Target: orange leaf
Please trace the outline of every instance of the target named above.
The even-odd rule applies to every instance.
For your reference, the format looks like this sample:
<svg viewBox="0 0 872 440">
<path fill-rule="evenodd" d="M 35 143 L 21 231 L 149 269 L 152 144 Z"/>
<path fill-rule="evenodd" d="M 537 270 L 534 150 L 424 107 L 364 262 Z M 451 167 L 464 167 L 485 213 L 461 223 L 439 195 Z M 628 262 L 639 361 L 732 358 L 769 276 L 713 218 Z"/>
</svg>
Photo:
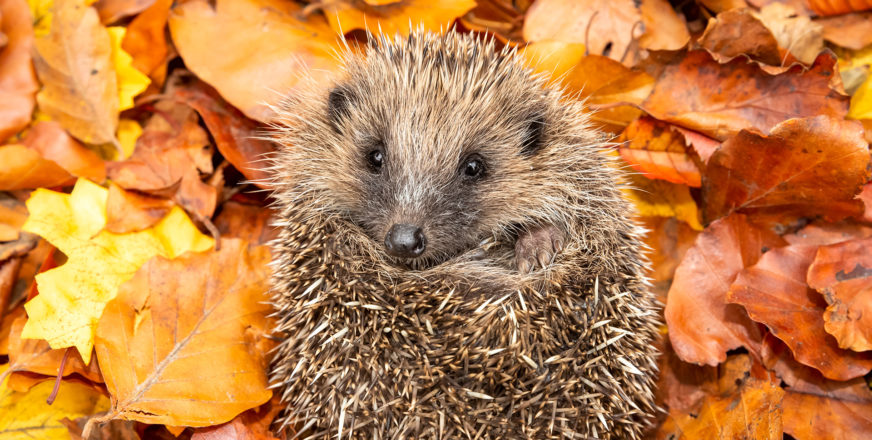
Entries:
<svg viewBox="0 0 872 440">
<path fill-rule="evenodd" d="M 473 0 L 446 0 L 435 2 L 428 0 L 398 0 L 385 5 L 373 4 L 372 0 L 344 0 L 325 3 L 324 12 L 330 25 L 337 34 L 343 34 L 355 29 L 366 29 L 375 34 L 379 33 L 392 37 L 397 34 L 407 37 L 411 30 L 420 27 L 427 31 L 438 33 L 447 31 L 454 20 L 473 8 L 477 3 Z"/>
<path fill-rule="evenodd" d="M 606 56 L 621 62 L 634 37 L 634 28 L 641 19 L 641 15 L 632 0 L 539 0 L 531 6 L 525 17 L 523 31 L 524 39 L 529 42 L 548 40 L 557 40 L 565 42 L 585 44 L 591 54 Z"/>
<path fill-rule="evenodd" d="M 754 265 L 741 272 L 731 286 L 727 301 L 744 306 L 751 318 L 766 325 L 774 335 L 786 343 L 800 363 L 818 369 L 825 377 L 836 380 L 849 380 L 863 375 L 872 370 L 872 353 L 860 354 L 840 349 L 834 339 L 824 331 L 823 313 L 826 303 L 821 296 L 806 285 L 806 274 L 817 250 L 817 246 L 797 244 L 769 251 Z"/>
<path fill-rule="evenodd" d="M 278 229 L 271 226 L 273 211 L 262 206 L 239 203 L 231 200 L 223 204 L 220 212 L 214 222 L 222 237 L 240 238 L 252 244 L 264 244 L 277 237 Z"/>
<path fill-rule="evenodd" d="M 0 35 L 4 36 L 5 44 L 0 44 L 0 143 L 24 128 L 30 120 L 35 104 L 35 96 L 38 86 L 31 63 L 31 54 L 34 40 L 31 14 L 26 0 L 1 0 L 0 5 Z"/>
<path fill-rule="evenodd" d="M 112 24 L 125 17 L 137 14 L 144 10 L 153 4 L 156 0 L 97 0 L 94 5 L 98 12 L 102 22 L 108 24 Z"/>
<path fill-rule="evenodd" d="M 855 402 L 833 399 L 801 393 L 788 392 L 784 399 L 783 406 L 784 410 L 783 417 L 784 431 L 798 440 L 828 440 L 861 439 L 872 438 L 872 402 Z"/>
<path fill-rule="evenodd" d="M 782 245 L 782 239 L 770 232 L 750 224 L 744 215 L 734 215 L 714 222 L 698 236 L 692 248 L 688 250 L 675 272 L 674 281 L 669 291 L 665 311 L 670 340 L 676 352 L 683 361 L 714 366 L 725 360 L 727 351 L 742 346 L 746 347 L 752 352 L 758 352 L 761 336 L 756 324 L 752 322 L 744 308 L 734 304 L 728 304 L 726 298 L 730 285 L 742 269 L 755 264 L 764 250 Z"/>
<path fill-rule="evenodd" d="M 872 350 L 872 268 L 872 256 L 869 251 L 872 239 L 867 239 L 849 241 L 819 248 L 812 264 L 808 271 L 808 279 L 809 285 L 819 291 L 824 297 L 828 306 L 823 316 L 826 331 L 835 337 L 840 347 L 856 351 Z"/>
<path fill-rule="evenodd" d="M 675 432 L 669 433 L 675 438 L 690 440 L 729 439 L 758 439 L 779 440 L 783 439 L 782 424 L 782 404 L 785 392 L 774 383 L 751 379 L 737 393 L 724 397 L 708 397 L 698 412 L 686 414 L 672 411 L 670 415 L 674 420 Z"/>
<path fill-rule="evenodd" d="M 172 88 L 172 94 L 198 112 L 215 140 L 216 146 L 224 157 L 249 180 L 261 186 L 265 185 L 268 175 L 263 169 L 263 160 L 276 149 L 273 144 L 258 137 L 263 132 L 264 127 L 247 118 L 238 110 L 230 105 L 211 87 L 201 81 L 187 81 L 184 85 Z"/>
<path fill-rule="evenodd" d="M 153 4 L 133 19 L 128 26 L 122 45 L 123 50 L 133 58 L 132 67 L 149 75 L 152 79 L 163 78 L 164 72 L 158 72 L 158 68 L 166 64 L 169 51 L 166 40 L 165 31 L 172 0 L 156 0 Z"/>
<path fill-rule="evenodd" d="M 21 145 L 6 145 L 0 147 L 0 163 L 4 164 L 0 169 L 0 190 L 6 191 L 8 190 L 27 189 L 43 187 L 53 187 L 69 185 L 76 181 L 74 177 L 56 163 L 41 157 L 37 151 Z"/>
<path fill-rule="evenodd" d="M 813 11 L 821 15 L 836 15 L 845 13 L 872 9 L 872 1 L 868 0 L 809 0 L 809 5 Z"/>
<path fill-rule="evenodd" d="M 282 407 L 275 397 L 272 401 L 258 408 L 249 410 L 236 417 L 231 421 L 222 425 L 196 429 L 191 437 L 191 440 L 279 440 L 270 432 L 270 425 Z"/>
<path fill-rule="evenodd" d="M 823 26 L 823 38 L 838 46 L 853 50 L 860 50 L 872 43 L 872 12 L 848 14 L 817 19 L 815 22 Z"/>
<path fill-rule="evenodd" d="M 227 100 L 251 118 L 262 121 L 269 121 L 274 115 L 266 104 L 274 104 L 295 89 L 302 78 L 309 77 L 314 81 L 326 81 L 338 67 L 334 54 L 340 51 L 339 39 L 320 15 L 310 15 L 306 21 L 300 21 L 301 7 L 295 3 L 278 0 L 218 0 L 214 3 L 204 0 L 193 0 L 178 5 L 170 12 L 169 25 L 173 40 L 187 67 L 218 90 Z M 216 57 L 215 44 L 220 41 L 221 55 Z"/>
<path fill-rule="evenodd" d="M 832 220 L 862 213 L 862 204 L 853 198 L 870 176 L 868 143 L 864 140 L 862 126 L 857 122 L 832 119 L 825 115 L 812 118 L 788 120 L 774 127 L 769 137 L 744 130 L 721 146 L 711 157 L 703 181 L 703 197 L 706 202 L 703 217 L 708 221 L 736 211 L 757 212 L 766 211 L 793 217 L 820 215 Z"/>
<path fill-rule="evenodd" d="M 269 400 L 271 393 L 267 388 L 266 368 L 268 361 L 257 341 L 272 330 L 272 323 L 266 317 L 270 310 L 266 296 L 270 254 L 265 247 L 250 248 L 241 240 L 224 240 L 220 252 L 190 253 L 173 260 L 155 258 L 146 263 L 131 280 L 121 286 L 117 297 L 107 305 L 97 327 L 96 351 L 109 391 L 113 397 L 112 408 L 107 417 L 178 426 L 207 426 L 227 422 L 243 411 L 260 405 Z"/>
<path fill-rule="evenodd" d="M 707 51 L 690 51 L 683 57 L 677 57 L 668 64 L 650 95 L 640 107 L 656 118 L 698 131 L 716 139 L 724 140 L 743 129 L 751 127 L 766 133 L 777 124 L 790 118 L 824 115 L 842 118 L 847 114 L 849 99 L 831 87 L 838 79 L 835 56 L 830 52 L 822 53 L 808 70 L 798 64 L 777 75 L 771 75 L 762 70 L 760 66 L 740 58 L 720 65 Z"/>
<path fill-rule="evenodd" d="M 66 132 L 59 123 L 52 121 L 40 121 L 32 126 L 23 140 L 23 144 L 39 152 L 41 156 L 58 164 L 74 176 L 87 178 L 97 182 L 102 182 L 106 176 L 105 163 L 95 152 L 84 147 Z"/>
<path fill-rule="evenodd" d="M 648 275 L 653 281 L 655 290 L 665 303 L 666 293 L 673 278 L 674 271 L 687 251 L 691 247 L 699 232 L 695 230 L 686 223 L 673 217 L 643 217 L 637 220 L 649 231 L 645 236 L 645 242 L 651 249 L 648 253 L 648 257 L 651 261 Z"/>
<path fill-rule="evenodd" d="M 645 33 L 638 38 L 640 47 L 650 50 L 678 50 L 685 46 L 691 38 L 684 18 L 675 11 L 667 0 L 642 0 L 639 8 L 644 25 Z"/>
<path fill-rule="evenodd" d="M 62 376 L 65 377 L 75 373 L 91 381 L 102 383 L 103 381 L 101 374 L 96 362 L 85 364 L 78 352 L 72 349 L 52 349 L 46 341 L 39 339 L 31 339 L 21 338 L 21 332 L 27 319 L 23 316 L 16 319 L 12 324 L 9 339 L 9 372 L 29 372 L 52 377 L 57 376 L 65 351 L 70 350 Z"/>
<path fill-rule="evenodd" d="M 640 175 L 627 175 L 627 180 L 631 188 L 625 192 L 628 198 L 632 201 L 640 215 L 646 216 L 675 217 L 686 223 L 695 230 L 702 230 L 703 226 L 699 222 L 699 215 L 696 203 L 692 197 L 687 186 L 659 180 L 648 179 Z"/>
<path fill-rule="evenodd" d="M 643 117 L 632 122 L 624 131 L 619 139 L 618 149 L 622 158 L 635 169 L 641 172 L 647 177 L 653 179 L 660 179 L 675 183 L 688 185 L 692 187 L 699 187 L 701 183 L 699 169 L 694 159 L 689 153 L 684 136 L 670 125 L 648 117 Z"/>
<path fill-rule="evenodd" d="M 502 42 L 512 47 L 523 43 L 522 27 L 524 14 L 533 0 L 477 0 L 475 7 L 459 19 L 464 28 L 479 32 L 489 32 Z"/>
<path fill-rule="evenodd" d="M 111 184 L 109 188 L 106 210 L 107 219 L 106 230 L 118 234 L 140 231 L 148 228 L 154 225 L 167 214 L 174 205 L 172 201 L 162 198 L 149 196 L 131 191 L 126 191 L 117 185 Z"/>
<path fill-rule="evenodd" d="M 51 29 L 48 35 L 36 39 L 34 64 L 43 87 L 37 96 L 40 109 L 59 122 L 75 137 L 87 143 L 97 144 L 115 142 L 115 132 L 118 122 L 119 101 L 116 74 L 111 56 L 112 49 L 108 32 L 100 23 L 95 9 L 84 6 L 83 0 L 55 0 L 52 9 Z"/>
</svg>

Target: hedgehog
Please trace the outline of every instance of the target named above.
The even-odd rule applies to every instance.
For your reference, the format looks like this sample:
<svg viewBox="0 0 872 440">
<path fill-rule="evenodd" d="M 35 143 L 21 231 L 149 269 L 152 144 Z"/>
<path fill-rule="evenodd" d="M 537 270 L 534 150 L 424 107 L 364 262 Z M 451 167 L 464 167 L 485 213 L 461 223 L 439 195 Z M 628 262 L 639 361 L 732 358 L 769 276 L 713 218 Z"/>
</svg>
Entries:
<svg viewBox="0 0 872 440">
<path fill-rule="evenodd" d="M 406 37 L 370 37 L 363 50 L 345 50 L 342 70 L 328 87 L 312 86 L 282 100 L 270 134 L 278 147 L 270 167 L 279 236 L 273 243 L 272 301 L 278 341 L 269 378 L 284 407 L 275 431 L 308 439 L 633 439 L 641 437 L 658 408 L 654 402 L 659 306 L 648 288 L 642 231 L 634 222 L 632 205 L 623 197 L 621 171 L 609 154 L 609 138 L 592 126 L 584 104 L 530 69 L 515 49 L 497 49 L 492 38 L 450 31 L 440 35 L 417 30 Z"/>
</svg>

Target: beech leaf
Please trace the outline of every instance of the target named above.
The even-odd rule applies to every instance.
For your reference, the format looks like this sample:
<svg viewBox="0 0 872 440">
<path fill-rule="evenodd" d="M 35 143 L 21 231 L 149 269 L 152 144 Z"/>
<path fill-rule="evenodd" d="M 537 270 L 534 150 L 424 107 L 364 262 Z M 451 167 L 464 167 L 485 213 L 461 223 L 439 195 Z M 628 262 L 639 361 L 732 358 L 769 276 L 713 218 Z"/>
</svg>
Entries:
<svg viewBox="0 0 872 440">
<path fill-rule="evenodd" d="M 34 40 L 32 21 L 26 0 L 2 0 L 0 4 L 0 35 L 5 36 L 5 44 L 0 45 L 0 143 L 24 128 L 30 120 L 35 104 L 35 97 L 38 87 L 31 60 Z"/>
<path fill-rule="evenodd" d="M 477 5 L 474 0 L 446 0 L 435 2 L 428 0 L 402 0 L 378 3 L 391 3 L 386 5 L 373 4 L 372 0 L 364 2 L 357 0 L 345 0 L 326 3 L 324 9 L 326 17 L 330 25 L 337 34 L 343 34 L 355 29 L 366 29 L 375 34 L 381 33 L 389 37 L 396 35 L 407 36 L 411 30 L 420 28 L 427 31 L 441 33 L 448 31 L 453 21 Z"/>
</svg>

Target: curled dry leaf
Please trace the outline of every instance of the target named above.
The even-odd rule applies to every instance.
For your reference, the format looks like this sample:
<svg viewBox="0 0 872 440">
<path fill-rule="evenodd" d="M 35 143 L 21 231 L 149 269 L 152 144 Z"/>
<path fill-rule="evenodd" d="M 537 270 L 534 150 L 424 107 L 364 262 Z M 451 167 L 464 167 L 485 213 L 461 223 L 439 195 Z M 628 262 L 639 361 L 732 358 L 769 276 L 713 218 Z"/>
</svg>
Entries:
<svg viewBox="0 0 872 440">
<path fill-rule="evenodd" d="M 389 37 L 396 35 L 407 36 L 411 30 L 420 28 L 432 32 L 441 33 L 448 30 L 454 20 L 472 9 L 477 3 L 473 0 L 446 0 L 435 2 L 428 0 L 399 0 L 383 5 L 363 0 L 342 0 L 324 3 L 324 14 L 333 30 L 340 35 L 355 29 L 366 29 L 375 34 L 381 33 Z"/>
<path fill-rule="evenodd" d="M 48 35 L 36 38 L 34 64 L 43 88 L 36 96 L 40 109 L 59 122 L 75 137 L 87 143 L 98 144 L 115 142 L 115 132 L 118 122 L 119 101 L 116 75 L 113 65 L 110 38 L 105 28 L 100 24 L 96 11 L 85 5 L 83 0 L 55 0 L 52 7 L 51 29 Z"/>
<path fill-rule="evenodd" d="M 741 272 L 731 286 L 728 296 L 729 302 L 744 306 L 751 318 L 766 325 L 770 331 L 790 348 L 798 362 L 817 369 L 827 378 L 837 380 L 849 380 L 863 375 L 872 370 L 872 353 L 862 354 L 840 349 L 835 339 L 824 331 L 823 313 L 826 303 L 821 296 L 806 285 L 806 274 L 817 250 L 817 245 L 791 245 L 769 251 L 754 265 Z"/>
<path fill-rule="evenodd" d="M 673 435 L 665 438 L 679 438 L 688 440 L 719 439 L 756 439 L 779 440 L 783 439 L 782 421 L 783 401 L 785 393 L 778 385 L 768 381 L 751 379 L 736 393 L 724 397 L 710 396 L 705 399 L 699 411 L 686 413 L 671 411 L 670 416 L 674 421 L 661 428 L 661 435 Z"/>
<path fill-rule="evenodd" d="M 714 222 L 700 234 L 675 271 L 673 283 L 669 291 L 665 311 L 665 317 L 669 330 L 670 341 L 679 357 L 687 362 L 714 366 L 724 361 L 728 350 L 744 346 L 752 353 L 758 353 L 761 335 L 757 326 L 742 307 L 727 303 L 727 294 L 732 283 L 743 268 L 754 265 L 766 250 L 783 245 L 783 240 L 772 232 L 752 225 L 744 215 L 733 215 Z"/>
<path fill-rule="evenodd" d="M 74 182 L 75 178 L 55 162 L 44 158 L 36 151 L 25 146 L 12 144 L 0 146 L 0 163 L 4 164 L 0 169 L 0 190 L 6 191 L 11 190 L 64 186 Z"/>
<path fill-rule="evenodd" d="M 676 12 L 666 0 L 642 0 L 639 7 L 645 31 L 638 39 L 640 47 L 650 50 L 678 50 L 684 47 L 691 38 L 683 16 Z"/>
<path fill-rule="evenodd" d="M 726 63 L 739 56 L 745 56 L 756 61 L 773 66 L 781 65 L 781 56 L 779 51 L 778 42 L 770 30 L 748 9 L 735 9 L 725 11 L 710 19 L 704 32 L 699 38 L 698 43 L 712 54 L 715 59 L 722 63 Z"/>
<path fill-rule="evenodd" d="M 659 179 L 674 183 L 697 187 L 701 186 L 701 179 L 698 166 L 699 158 L 694 156 L 694 151 L 688 147 L 684 135 L 678 131 L 670 124 L 659 121 L 649 117 L 642 117 L 632 122 L 624 131 L 618 140 L 618 149 L 623 159 L 635 169 L 651 179 Z"/>
<path fill-rule="evenodd" d="M 93 388 L 79 383 L 61 382 L 57 397 L 51 406 L 45 402 L 55 385 L 51 382 L 43 382 L 35 386 L 25 393 L 12 391 L 4 383 L 0 383 L 0 438 L 11 440 L 39 439 L 44 440 L 66 440 L 70 438 L 66 426 L 60 421 L 65 418 L 76 418 L 109 409 L 109 399 Z M 6 366 L 0 366 L 0 377 L 2 377 Z"/>
<path fill-rule="evenodd" d="M 185 255 L 174 260 L 155 258 L 144 265 L 131 280 L 120 287 L 118 297 L 108 304 L 98 326 L 96 350 L 109 392 L 114 396 L 111 410 L 105 419 L 117 418 L 177 426 L 208 426 L 227 422 L 243 411 L 261 405 L 270 399 L 266 374 L 268 359 L 258 342 L 272 330 L 272 322 L 265 317 L 271 311 L 267 298 L 270 252 L 265 246 L 250 248 L 241 240 L 225 240 L 219 251 Z"/>
<path fill-rule="evenodd" d="M 655 118 L 698 131 L 719 140 L 724 140 L 743 129 L 755 128 L 764 133 L 786 119 L 822 115 L 843 118 L 847 112 L 849 99 L 833 88 L 838 81 L 835 56 L 830 52 L 822 53 L 808 69 L 800 65 L 796 65 L 777 75 L 768 74 L 757 64 L 738 58 L 724 64 L 718 63 L 706 50 L 690 51 L 683 57 L 676 57 L 666 67 L 650 95 L 640 106 Z"/>
<path fill-rule="evenodd" d="M 529 42 L 536 42 L 546 40 L 558 40 L 564 42 L 585 44 L 590 54 L 602 55 L 622 62 L 634 38 L 641 34 L 642 17 L 632 0 L 539 0 L 530 7 L 525 17 L 523 31 L 524 39 Z"/>
<path fill-rule="evenodd" d="M 709 221 L 736 211 L 761 213 L 767 211 L 786 217 L 795 217 L 821 215 L 832 221 L 862 212 L 862 204 L 853 198 L 870 176 L 870 155 L 861 124 L 822 116 L 812 118 L 788 120 L 774 127 L 768 136 L 745 130 L 725 142 L 710 158 L 703 180 L 703 196 L 705 203 L 703 218 Z"/>
<path fill-rule="evenodd" d="M 40 121 L 31 126 L 24 140 L 23 144 L 36 151 L 44 158 L 55 162 L 74 176 L 87 178 L 97 182 L 102 182 L 106 176 L 106 167 L 104 161 L 93 151 L 83 146 L 69 135 L 58 122 L 51 121 Z"/>
<path fill-rule="evenodd" d="M 0 35 L 5 36 L 5 44 L 0 44 L 0 142 L 23 129 L 30 120 L 35 104 L 35 96 L 38 86 L 31 62 L 31 54 L 34 40 L 32 22 L 27 0 L 1 0 L 0 5 Z"/>
<path fill-rule="evenodd" d="M 274 145 L 261 137 L 265 127 L 247 118 L 238 110 L 226 102 L 212 87 L 199 80 L 192 80 L 171 88 L 173 96 L 198 112 L 212 135 L 218 149 L 224 157 L 249 180 L 262 187 L 267 185 L 268 175 L 264 170 L 265 159 L 275 150 Z"/>
<path fill-rule="evenodd" d="M 763 6 L 759 13 L 759 18 L 766 27 L 771 30 L 780 47 L 800 61 L 810 65 L 824 48 L 823 35 L 823 29 L 821 25 L 812 21 L 808 16 L 798 14 L 794 7 L 785 3 L 775 2 Z"/>
<path fill-rule="evenodd" d="M 201 251 L 213 247 L 213 241 L 199 232 L 180 208 L 175 208 L 153 228 L 130 234 L 115 234 L 105 231 L 107 190 L 86 180 L 79 179 L 71 194 L 62 194 L 40 188 L 33 192 L 27 203 L 30 216 L 22 229 L 40 235 L 67 255 L 67 261 L 59 267 L 39 274 L 36 278 L 40 294 L 25 305 L 29 317 L 21 337 L 46 339 L 53 348 L 75 346 L 87 364 L 90 360 L 96 326 L 107 302 L 115 297 L 119 285 L 130 278 L 143 263 L 155 255 L 175 257 L 189 250 Z"/>
<path fill-rule="evenodd" d="M 60 421 L 69 429 L 70 440 L 141 440 L 136 429 L 136 422 L 120 420 L 113 420 L 101 426 L 99 430 L 92 432 L 90 438 L 86 439 L 82 438 L 83 429 L 87 423 L 94 416 L 84 416 L 73 420 L 66 418 Z"/>
<path fill-rule="evenodd" d="M 819 24 L 823 27 L 823 38 L 828 41 L 838 46 L 853 50 L 860 50 L 872 43 L 872 12 L 863 12 L 816 19 L 815 22 Z"/>
<path fill-rule="evenodd" d="M 828 304 L 823 317 L 826 332 L 836 337 L 839 347 L 856 351 L 872 350 L 872 256 L 869 251 L 872 247 L 872 239 L 867 238 L 849 241 L 819 248 L 812 264 L 808 271 L 808 284 L 821 293 Z"/>
<path fill-rule="evenodd" d="M 338 38 L 321 16 L 313 15 L 301 22 L 301 7 L 295 3 L 276 0 L 218 0 L 213 4 L 205 0 L 193 0 L 178 5 L 170 12 L 169 25 L 173 40 L 188 68 L 219 91 L 224 98 L 251 118 L 265 122 L 274 116 L 268 104 L 275 104 L 303 81 L 326 82 L 337 68 L 335 54 L 341 51 Z M 221 56 L 215 56 L 215 41 L 221 41 Z"/>
<path fill-rule="evenodd" d="M 459 19 L 465 28 L 480 32 L 489 32 L 506 45 L 515 46 L 523 43 L 523 36 L 522 29 L 524 16 L 533 0 L 476 0 L 476 6 Z"/>
</svg>

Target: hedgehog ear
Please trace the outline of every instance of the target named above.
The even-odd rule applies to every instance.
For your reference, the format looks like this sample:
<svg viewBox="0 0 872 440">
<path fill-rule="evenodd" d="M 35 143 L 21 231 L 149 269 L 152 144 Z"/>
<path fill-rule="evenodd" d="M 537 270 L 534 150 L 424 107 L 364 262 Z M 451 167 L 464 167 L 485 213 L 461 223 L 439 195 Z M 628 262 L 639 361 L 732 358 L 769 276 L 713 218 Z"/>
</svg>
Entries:
<svg viewBox="0 0 872 440">
<path fill-rule="evenodd" d="M 521 154 L 529 157 L 535 155 L 543 147 L 543 140 L 546 122 L 544 112 L 537 109 L 525 118 L 526 124 L 525 131 L 522 139 L 521 150 Z"/>
<path fill-rule="evenodd" d="M 340 130 L 341 120 L 350 114 L 350 93 L 345 87 L 337 86 L 330 91 L 328 97 L 328 118 L 331 124 L 337 132 Z"/>
</svg>

